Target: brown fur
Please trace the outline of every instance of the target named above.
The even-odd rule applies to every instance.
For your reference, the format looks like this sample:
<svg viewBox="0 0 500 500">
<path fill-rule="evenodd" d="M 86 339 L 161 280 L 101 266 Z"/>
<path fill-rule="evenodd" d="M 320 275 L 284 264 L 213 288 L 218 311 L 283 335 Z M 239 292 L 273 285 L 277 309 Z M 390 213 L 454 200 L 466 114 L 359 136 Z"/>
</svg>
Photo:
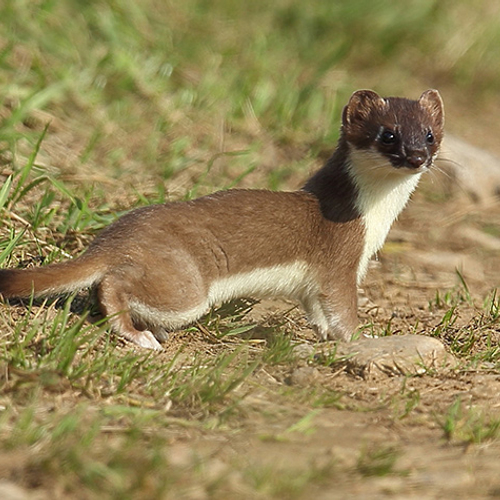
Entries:
<svg viewBox="0 0 500 500">
<path fill-rule="evenodd" d="M 346 141 L 361 149 L 365 149 L 375 145 L 381 154 L 387 155 L 394 160 L 394 167 L 400 166 L 398 162 L 408 158 L 409 154 L 422 153 L 427 158 L 437 153 L 443 137 L 443 104 L 438 92 L 434 90 L 428 90 L 422 94 L 419 100 L 394 97 L 386 99 L 382 98 L 372 91 L 358 91 L 352 97 L 349 106 L 344 107 L 342 132 Z M 393 145 L 387 146 L 377 142 L 377 137 L 382 130 L 388 130 L 398 134 L 405 133 L 404 139 Z M 423 143 L 422 139 L 427 131 L 433 131 L 435 138 L 434 144 L 430 145 Z M 411 135 L 404 132 L 412 131 Z"/>
<path fill-rule="evenodd" d="M 150 206 L 132 211 L 104 230 L 94 241 L 84 255 L 74 260 L 37 269 L 0 271 L 0 293 L 5 297 L 17 297 L 53 295 L 96 285 L 101 309 L 118 333 L 142 346 L 159 349 L 156 339 L 166 339 L 165 329 L 178 327 L 184 315 L 192 319 L 203 313 L 197 309 L 207 303 L 207 297 L 232 297 L 231 292 L 225 295 L 224 286 L 234 287 L 234 297 L 245 288 L 245 279 L 252 283 L 257 297 L 275 294 L 266 288 L 276 283 L 276 292 L 299 300 L 322 338 L 349 339 L 357 326 L 356 303 L 356 283 L 358 266 L 363 249 L 365 230 L 357 201 L 359 189 L 348 168 L 350 148 L 368 148 L 374 144 L 381 125 L 394 127 L 396 120 L 415 120 L 405 126 L 412 130 L 433 121 L 431 109 L 436 103 L 435 95 L 423 95 L 419 101 L 392 98 L 391 105 L 395 113 L 387 115 L 387 101 L 370 91 L 360 91 L 354 94 L 344 112 L 341 139 L 332 159 L 306 183 L 304 189 L 296 192 L 273 192 L 262 190 L 233 190 L 216 193 L 193 201 Z M 436 144 L 441 140 L 439 129 Z"/>
</svg>

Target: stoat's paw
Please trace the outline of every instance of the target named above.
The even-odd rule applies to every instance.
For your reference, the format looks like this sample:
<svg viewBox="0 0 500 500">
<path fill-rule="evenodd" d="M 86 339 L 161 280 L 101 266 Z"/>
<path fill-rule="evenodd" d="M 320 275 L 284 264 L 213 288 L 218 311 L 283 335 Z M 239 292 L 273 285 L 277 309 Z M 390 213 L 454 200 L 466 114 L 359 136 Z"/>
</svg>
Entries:
<svg viewBox="0 0 500 500">
<path fill-rule="evenodd" d="M 145 330 L 138 332 L 135 336 L 134 334 L 133 342 L 137 345 L 144 348 L 155 350 L 163 350 L 161 345 L 155 337 L 151 331 Z"/>
<path fill-rule="evenodd" d="M 348 342 L 352 340 L 353 334 L 352 330 L 347 328 L 339 324 L 329 328 L 327 335 L 328 340 L 335 340 L 343 342 Z"/>
</svg>

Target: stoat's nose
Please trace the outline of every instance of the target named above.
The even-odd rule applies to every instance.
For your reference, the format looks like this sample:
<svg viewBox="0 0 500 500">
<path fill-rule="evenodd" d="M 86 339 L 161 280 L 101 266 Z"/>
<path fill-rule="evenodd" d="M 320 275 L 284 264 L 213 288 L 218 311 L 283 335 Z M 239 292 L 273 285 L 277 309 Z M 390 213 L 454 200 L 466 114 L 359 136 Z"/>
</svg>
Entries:
<svg viewBox="0 0 500 500">
<path fill-rule="evenodd" d="M 425 163 L 427 159 L 427 155 L 423 152 L 416 151 L 408 156 L 407 155 L 406 161 L 409 167 L 414 168 L 416 169 L 420 167 Z"/>
</svg>

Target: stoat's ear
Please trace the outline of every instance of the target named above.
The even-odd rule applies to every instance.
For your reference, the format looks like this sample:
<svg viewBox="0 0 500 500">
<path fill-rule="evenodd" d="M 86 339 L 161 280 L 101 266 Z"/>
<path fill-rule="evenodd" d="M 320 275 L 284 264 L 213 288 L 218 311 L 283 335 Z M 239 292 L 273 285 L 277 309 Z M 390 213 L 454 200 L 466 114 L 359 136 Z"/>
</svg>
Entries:
<svg viewBox="0 0 500 500">
<path fill-rule="evenodd" d="M 343 124 L 346 126 L 354 124 L 360 121 L 366 121 L 374 109 L 378 109 L 381 110 L 387 106 L 387 102 L 375 92 L 371 90 L 359 90 L 353 93 L 348 103 L 343 110 Z"/>
<path fill-rule="evenodd" d="M 419 99 L 420 105 L 427 109 L 436 122 L 437 126 L 444 127 L 444 107 L 442 99 L 438 91 L 433 89 L 429 89 L 422 94 Z"/>
</svg>

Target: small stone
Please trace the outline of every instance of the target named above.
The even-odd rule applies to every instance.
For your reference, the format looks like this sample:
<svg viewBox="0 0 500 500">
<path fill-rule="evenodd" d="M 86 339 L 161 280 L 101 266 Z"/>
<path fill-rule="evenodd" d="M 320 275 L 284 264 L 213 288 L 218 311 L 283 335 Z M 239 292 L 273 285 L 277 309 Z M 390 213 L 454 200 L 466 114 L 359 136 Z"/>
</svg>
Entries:
<svg viewBox="0 0 500 500">
<path fill-rule="evenodd" d="M 310 359 L 315 355 L 316 351 L 315 347 L 309 343 L 302 343 L 295 345 L 293 348 L 293 353 L 296 358 L 300 360 L 309 359 Z"/>
<path fill-rule="evenodd" d="M 309 366 L 303 366 L 294 369 L 285 381 L 288 385 L 292 385 L 305 386 L 312 385 L 317 378 L 318 378 L 319 372 L 316 368 Z"/>
</svg>

